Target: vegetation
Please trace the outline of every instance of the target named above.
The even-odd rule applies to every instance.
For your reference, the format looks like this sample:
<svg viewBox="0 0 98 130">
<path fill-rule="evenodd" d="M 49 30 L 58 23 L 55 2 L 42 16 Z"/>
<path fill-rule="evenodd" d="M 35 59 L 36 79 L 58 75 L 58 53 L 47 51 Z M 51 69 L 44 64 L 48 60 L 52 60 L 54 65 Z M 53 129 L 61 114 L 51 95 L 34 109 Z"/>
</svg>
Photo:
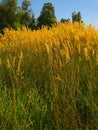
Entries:
<svg viewBox="0 0 98 130">
<path fill-rule="evenodd" d="M 42 30 L 37 30 L 31 31 L 30 29 L 22 28 L 22 31 L 18 31 L 5 29 L 4 35 L 0 35 L 0 129 L 3 130 L 67 130 L 98 130 L 98 66 L 98 30 L 97 30 L 91 26 L 85 26 L 81 23 L 67 23 L 55 25 L 50 29 L 46 27 L 42 28 Z"/>
<path fill-rule="evenodd" d="M 79 12 L 73 12 L 72 15 L 72 22 L 83 22 L 82 19 L 81 13 Z"/>
<path fill-rule="evenodd" d="M 62 18 L 61 18 L 60 22 L 63 23 L 67 22 L 71 22 L 69 18 L 68 19 Z"/>
<path fill-rule="evenodd" d="M 38 26 L 41 27 L 43 25 L 51 27 L 52 25 L 52 24 L 56 23 L 56 19 L 54 7 L 53 7 L 52 3 L 45 3 L 43 7 L 40 15 L 37 20 L 38 22 Z"/>
<path fill-rule="evenodd" d="M 22 5 L 20 6 L 18 6 L 17 1 L 18 0 L 2 0 L 2 2 L 0 4 L 0 32 L 2 32 L 2 31 L 5 27 L 9 28 L 13 28 L 17 30 L 22 28 L 22 26 L 30 27 L 31 29 L 35 29 L 36 27 L 36 25 L 34 15 L 32 9 L 30 7 L 31 5 L 30 0 L 24 0 L 22 1 Z"/>
<path fill-rule="evenodd" d="M 7 27 L 11 28 L 10 27 L 14 28 L 14 23 L 19 21 L 17 21 L 16 12 L 15 14 L 17 7 L 17 1 L 15 0 L 2 0 L 2 2 L 0 4 L 0 30 L 1 30 L 6 27 Z"/>
<path fill-rule="evenodd" d="M 56 18 L 55 11 L 55 9 L 51 2 L 44 3 L 43 7 L 42 8 L 41 12 L 38 18 L 35 18 L 34 14 L 31 8 L 31 4 L 30 0 L 22 0 L 22 3 L 20 7 L 17 3 L 18 0 L 2 0 L 2 2 L 0 2 L 0 32 L 3 33 L 3 29 L 7 27 L 8 28 L 12 28 L 16 30 L 17 30 L 22 28 L 22 26 L 25 26 L 32 29 L 33 30 L 40 28 L 43 26 L 53 27 L 52 26 L 52 25 L 58 22 Z M 83 22 L 82 19 L 81 12 L 73 12 L 72 15 L 72 22 Z M 67 22 L 71 22 L 71 21 L 68 17 L 67 19 L 65 18 L 61 18 L 60 22 L 63 23 Z"/>
</svg>

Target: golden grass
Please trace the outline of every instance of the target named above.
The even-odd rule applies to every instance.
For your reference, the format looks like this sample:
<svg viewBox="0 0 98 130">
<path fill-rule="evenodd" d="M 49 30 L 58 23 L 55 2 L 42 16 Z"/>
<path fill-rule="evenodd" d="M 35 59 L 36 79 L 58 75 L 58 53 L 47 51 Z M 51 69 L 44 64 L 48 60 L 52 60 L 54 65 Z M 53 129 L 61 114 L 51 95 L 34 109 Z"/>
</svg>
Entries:
<svg viewBox="0 0 98 130">
<path fill-rule="evenodd" d="M 43 130 L 97 130 L 98 128 L 98 86 L 98 30 L 90 25 L 86 26 L 81 23 L 71 23 L 59 24 L 58 24 L 49 29 L 46 27 L 44 27 L 40 30 L 36 30 L 32 31 L 24 27 L 22 30 L 18 31 L 5 29 L 4 34 L 0 36 L 0 72 L 1 70 L 0 78 L 1 102 L 0 115 L 1 115 L 0 122 L 1 120 L 0 128 L 8 129 L 9 128 L 22 130 L 20 129 Z M 7 107 L 8 103 L 10 105 Z"/>
</svg>

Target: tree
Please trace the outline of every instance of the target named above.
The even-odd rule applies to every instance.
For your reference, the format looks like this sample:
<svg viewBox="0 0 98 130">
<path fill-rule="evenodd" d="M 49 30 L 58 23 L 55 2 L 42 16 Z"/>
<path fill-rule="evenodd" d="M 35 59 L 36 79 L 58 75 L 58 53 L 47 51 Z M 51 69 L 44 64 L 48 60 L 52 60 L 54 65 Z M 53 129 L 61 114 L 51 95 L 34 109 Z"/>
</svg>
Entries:
<svg viewBox="0 0 98 130">
<path fill-rule="evenodd" d="M 29 23 L 28 27 L 32 29 L 32 30 L 37 29 L 37 22 L 35 18 L 34 19 L 34 14 L 32 14 L 32 18 L 30 23 Z"/>
<path fill-rule="evenodd" d="M 65 18 L 61 18 L 60 22 L 63 23 L 67 22 L 66 21 L 66 19 Z"/>
<path fill-rule="evenodd" d="M 0 17 L 1 23 L 5 22 L 4 23 L 2 26 L 2 30 L 4 27 L 10 27 L 8 28 L 12 27 L 13 29 L 14 25 L 14 24 L 17 20 L 16 16 L 17 4 L 17 0 L 2 0 L 2 2 L 0 4 L 1 11 L 0 12 Z"/>
<path fill-rule="evenodd" d="M 35 29 L 35 22 L 34 15 L 31 9 L 30 8 L 31 5 L 30 0 L 23 0 L 22 2 L 22 6 L 18 6 L 17 4 L 17 0 L 2 0 L 2 2 L 0 2 L 0 29 L 2 33 L 3 28 L 8 27 L 8 28 L 12 28 L 16 29 L 21 28 L 22 25 L 24 25 L 28 27 L 31 27 L 33 30 L 33 26 Z"/>
<path fill-rule="evenodd" d="M 82 22 L 82 17 L 80 12 L 73 12 L 72 15 L 72 22 Z"/>
<path fill-rule="evenodd" d="M 17 6 L 17 0 L 2 0 L 2 3 L 6 5 L 8 9 L 8 11 L 15 13 Z"/>
<path fill-rule="evenodd" d="M 59 21 L 62 23 L 70 22 L 70 21 L 69 17 L 68 19 L 63 18 Z"/>
<path fill-rule="evenodd" d="M 42 10 L 39 17 L 38 16 L 37 22 L 39 27 L 41 27 L 43 25 L 51 26 L 52 24 L 56 23 L 56 19 L 54 5 L 53 7 L 52 3 L 48 2 L 49 3 L 44 3 Z"/>
<path fill-rule="evenodd" d="M 23 0 L 22 3 L 22 10 L 25 12 L 29 12 L 30 11 L 29 7 L 31 6 L 30 0 Z"/>
<path fill-rule="evenodd" d="M 34 15 L 31 9 L 30 8 L 31 5 L 30 0 L 23 0 L 22 5 L 22 11 L 20 13 L 20 19 L 21 25 L 25 25 L 25 26 L 29 27 L 29 26 L 33 21 L 34 23 Z"/>
<path fill-rule="evenodd" d="M 2 29 L 8 26 L 7 23 L 8 25 L 7 20 L 7 19 L 6 15 L 8 11 L 5 5 L 1 3 L 0 4 L 0 32 L 1 32 L 4 30 Z"/>
</svg>

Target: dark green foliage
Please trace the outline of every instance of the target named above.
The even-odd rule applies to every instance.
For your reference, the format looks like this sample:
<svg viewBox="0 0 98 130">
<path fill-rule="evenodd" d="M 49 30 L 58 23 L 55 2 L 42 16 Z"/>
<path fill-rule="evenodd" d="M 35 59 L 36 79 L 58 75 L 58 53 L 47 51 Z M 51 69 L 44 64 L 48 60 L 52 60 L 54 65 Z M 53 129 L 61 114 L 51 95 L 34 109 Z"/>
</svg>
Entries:
<svg viewBox="0 0 98 130">
<path fill-rule="evenodd" d="M 6 4 L 6 7 L 9 9 L 7 10 L 14 13 L 16 11 L 17 5 L 17 0 L 3 0 L 2 2 L 5 6 Z"/>
<path fill-rule="evenodd" d="M 17 1 L 15 0 L 5 0 L 7 1 L 3 0 L 0 4 L 0 27 L 1 33 L 2 31 L 5 27 L 9 28 L 13 28 L 18 29 L 16 28 L 20 27 L 19 21 L 17 15 Z"/>
<path fill-rule="evenodd" d="M 31 4 L 30 5 L 30 1 L 26 0 L 23 0 L 22 5 L 22 6 L 21 19 L 20 17 L 21 21 L 21 24 L 27 26 L 28 26 L 31 20 L 31 14 L 30 16 L 31 10 L 29 8 Z"/>
<path fill-rule="evenodd" d="M 18 6 L 18 0 L 2 0 L 2 2 L 0 2 L 0 32 L 3 32 L 3 29 L 6 28 L 13 28 L 17 30 L 22 28 L 22 26 L 25 26 L 31 28 L 32 30 L 40 28 L 43 26 L 46 26 L 51 27 L 52 25 L 53 24 L 57 22 L 56 16 L 55 15 L 55 11 L 54 7 L 51 2 L 44 3 L 44 4 L 41 11 L 40 16 L 35 20 L 33 12 L 31 8 L 30 9 L 31 4 L 30 0 L 22 0 L 22 5 L 20 6 Z M 81 14 L 80 12 L 73 12 L 72 15 L 72 22 L 76 22 L 74 21 L 80 22 L 84 22 L 80 19 L 82 19 Z M 61 23 L 70 22 L 70 21 L 69 17 L 68 19 L 62 18 L 60 21 Z"/>
<path fill-rule="evenodd" d="M 52 3 L 48 2 L 50 3 L 45 3 L 43 6 L 41 13 L 37 20 L 39 28 L 40 27 L 43 25 L 51 26 L 52 24 L 56 23 L 56 19 L 54 7 L 53 7 Z"/>
<path fill-rule="evenodd" d="M 9 25 L 7 23 L 7 19 L 6 15 L 8 11 L 6 6 L 4 4 L 0 4 L 0 30 L 1 32 L 3 28 Z"/>
<path fill-rule="evenodd" d="M 30 1 L 26 0 L 23 0 L 22 5 L 23 6 L 18 6 L 17 4 L 17 0 L 3 0 L 0 4 L 0 32 L 2 32 L 5 27 L 10 28 L 12 28 L 17 29 L 22 27 L 22 24 L 24 27 L 24 25 L 28 27 L 31 27 L 32 29 L 35 28 L 35 21 L 34 14 L 33 14 L 31 9 L 30 8 L 31 4 Z"/>
<path fill-rule="evenodd" d="M 68 19 L 63 18 L 59 21 L 62 23 L 70 22 L 70 21 L 69 17 Z"/>
<path fill-rule="evenodd" d="M 72 15 L 72 22 L 82 22 L 82 17 L 80 12 L 73 12 Z"/>
<path fill-rule="evenodd" d="M 22 9 L 24 12 L 28 12 L 29 10 L 29 6 L 31 6 L 31 4 L 29 0 L 23 0 L 22 5 Z"/>
</svg>

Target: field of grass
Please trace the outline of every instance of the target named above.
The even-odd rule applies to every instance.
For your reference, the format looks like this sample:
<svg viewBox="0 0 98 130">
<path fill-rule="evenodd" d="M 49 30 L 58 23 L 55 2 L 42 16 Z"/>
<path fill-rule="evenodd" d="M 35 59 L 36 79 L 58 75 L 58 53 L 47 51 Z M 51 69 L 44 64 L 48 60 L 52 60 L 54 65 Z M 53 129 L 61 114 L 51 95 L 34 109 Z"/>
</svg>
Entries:
<svg viewBox="0 0 98 130">
<path fill-rule="evenodd" d="M 4 35 L 0 35 L 0 130 L 98 130 L 98 30 L 90 25 L 89 26 L 85 26 L 79 23 L 67 23 L 55 25 L 50 29 L 44 26 L 42 30 L 38 30 L 32 31 L 25 28 L 21 31 L 10 30 L 6 29 Z"/>
</svg>

